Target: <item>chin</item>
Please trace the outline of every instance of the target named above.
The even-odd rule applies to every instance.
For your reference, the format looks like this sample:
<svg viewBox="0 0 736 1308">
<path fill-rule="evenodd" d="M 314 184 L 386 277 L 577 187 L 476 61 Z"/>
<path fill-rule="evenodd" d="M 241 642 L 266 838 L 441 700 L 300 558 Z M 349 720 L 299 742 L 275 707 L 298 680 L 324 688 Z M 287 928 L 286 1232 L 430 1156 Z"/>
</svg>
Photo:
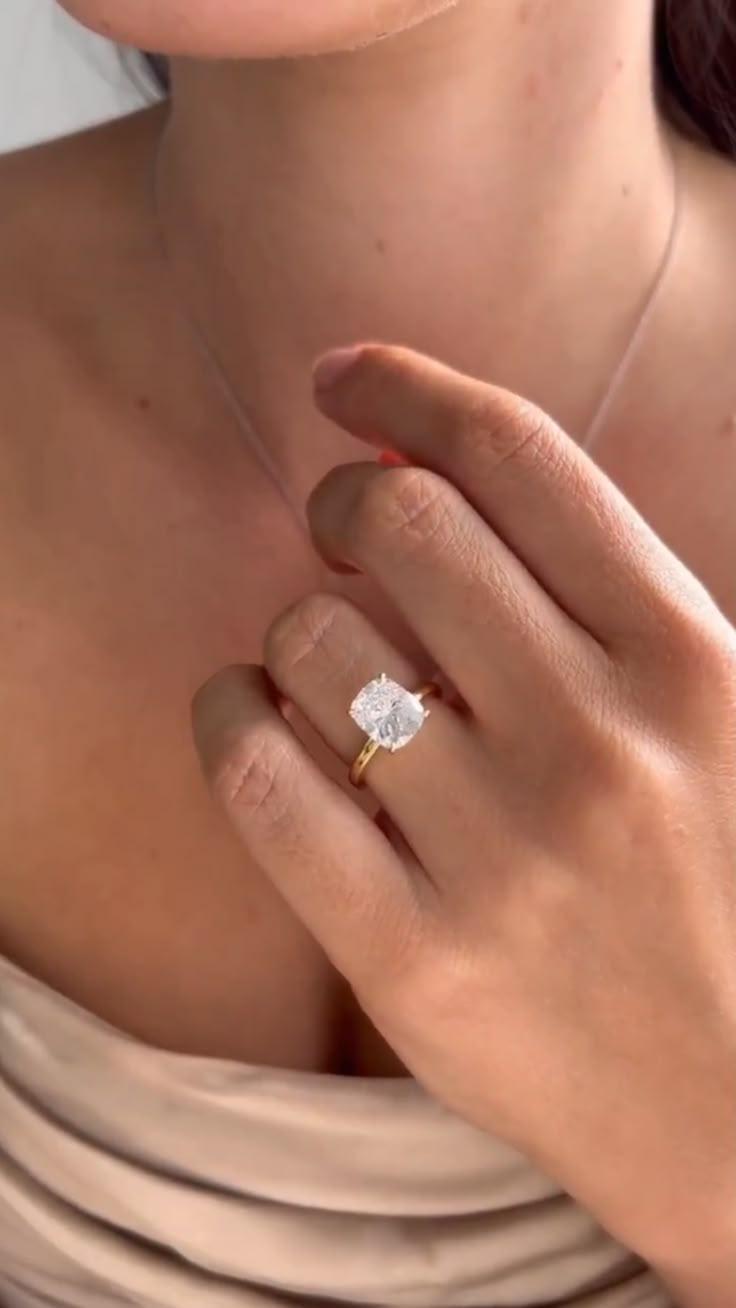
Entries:
<svg viewBox="0 0 736 1308">
<path fill-rule="evenodd" d="M 400 32 L 453 6 L 461 0 L 152 0 L 60 0 L 61 6 L 84 25 L 117 42 L 170 55 L 247 58 L 290 57 L 328 53 L 359 48 Z"/>
</svg>

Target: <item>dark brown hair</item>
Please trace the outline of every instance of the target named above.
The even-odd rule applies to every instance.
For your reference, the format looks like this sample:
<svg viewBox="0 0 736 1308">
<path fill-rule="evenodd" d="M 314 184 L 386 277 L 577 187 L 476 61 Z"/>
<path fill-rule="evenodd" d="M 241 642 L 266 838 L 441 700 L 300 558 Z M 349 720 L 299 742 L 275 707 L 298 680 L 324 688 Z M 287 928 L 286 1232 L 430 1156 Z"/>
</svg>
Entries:
<svg viewBox="0 0 736 1308">
<path fill-rule="evenodd" d="M 665 108 L 682 127 L 736 160 L 736 0 L 656 0 L 656 21 L 655 44 L 659 84 Z M 154 55 L 146 55 L 163 92 L 168 91 L 168 70 L 166 60 Z"/>
<path fill-rule="evenodd" d="M 736 160 L 736 0 L 657 0 L 656 29 L 656 51 L 660 85 L 665 105 L 680 124 L 732 158 Z"/>
</svg>

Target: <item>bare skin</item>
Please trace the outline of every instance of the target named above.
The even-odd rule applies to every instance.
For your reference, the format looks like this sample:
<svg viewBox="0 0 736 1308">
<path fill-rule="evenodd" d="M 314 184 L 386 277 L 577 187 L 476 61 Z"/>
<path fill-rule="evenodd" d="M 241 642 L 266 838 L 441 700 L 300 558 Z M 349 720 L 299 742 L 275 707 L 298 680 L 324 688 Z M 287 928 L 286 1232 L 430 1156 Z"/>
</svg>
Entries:
<svg viewBox="0 0 736 1308">
<path fill-rule="evenodd" d="M 189 732 L 188 701 L 213 665 L 259 654 L 262 633 L 281 608 L 325 577 L 303 534 L 243 448 L 240 437 L 172 304 L 149 218 L 128 180 L 140 180 L 157 122 L 146 114 L 139 120 L 4 163 L 4 195 L 19 195 L 3 274 L 2 499 L 4 710 L 9 769 L 0 818 L 4 871 L 0 888 L 0 947 L 6 955 L 80 1003 L 147 1041 L 169 1048 L 305 1069 L 362 1069 L 364 1042 L 369 1071 L 396 1069 L 397 1061 L 356 1030 L 345 986 L 257 870 L 249 867 L 212 805 L 201 778 Z M 34 215 L 36 195 L 68 194 L 52 246 L 46 249 Z M 105 195 L 94 177 L 110 154 L 131 164 Z M 166 338 L 163 360 L 150 342 Z"/>
<path fill-rule="evenodd" d="M 192 693 L 214 668 L 235 661 L 260 661 L 263 632 L 289 601 L 326 583 L 323 569 L 247 450 L 178 312 L 170 274 L 159 254 L 145 180 L 161 114 L 156 109 L 115 126 L 0 162 L 4 234 L 0 246 L 0 632 L 4 778 L 0 796 L 0 948 L 8 957 L 104 1018 L 157 1046 L 291 1067 L 377 1074 L 401 1070 L 399 1062 L 372 1032 L 314 942 L 243 853 L 210 802 L 190 741 L 187 709 Z M 736 314 L 726 269 L 736 266 L 736 170 L 690 146 L 681 148 L 689 203 L 677 262 L 657 319 L 598 451 L 599 461 L 736 620 L 736 523 L 732 509 L 736 470 Z M 329 463 L 365 457 L 365 450 L 331 430 L 309 407 L 305 386 L 290 406 L 290 426 Z M 339 584 L 386 627 L 388 617 L 352 578 Z M 504 383 L 538 382 L 517 361 L 504 360 Z M 561 399 L 561 419 L 567 404 L 590 408 L 586 387 Z M 472 360 L 483 355 L 480 317 L 466 351 Z M 298 468 L 305 481 L 325 470 L 306 459 Z"/>
</svg>

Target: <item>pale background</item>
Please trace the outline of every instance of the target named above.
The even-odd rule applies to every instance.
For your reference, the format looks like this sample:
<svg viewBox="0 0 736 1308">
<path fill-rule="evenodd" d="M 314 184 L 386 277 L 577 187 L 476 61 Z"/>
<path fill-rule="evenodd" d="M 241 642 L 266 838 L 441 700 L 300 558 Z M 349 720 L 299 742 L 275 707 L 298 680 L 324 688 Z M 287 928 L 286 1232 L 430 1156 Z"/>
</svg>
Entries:
<svg viewBox="0 0 736 1308">
<path fill-rule="evenodd" d="M 115 48 L 78 27 L 52 0 L 0 0 L 0 151 L 48 138 L 130 110 L 145 102 L 146 83 L 127 72 Z"/>
</svg>

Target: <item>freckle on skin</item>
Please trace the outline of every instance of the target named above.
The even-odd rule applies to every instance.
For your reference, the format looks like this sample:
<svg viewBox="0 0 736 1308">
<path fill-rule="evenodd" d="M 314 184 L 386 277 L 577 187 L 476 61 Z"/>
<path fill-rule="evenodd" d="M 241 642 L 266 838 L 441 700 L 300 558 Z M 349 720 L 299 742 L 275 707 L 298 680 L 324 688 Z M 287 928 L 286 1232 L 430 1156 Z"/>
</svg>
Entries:
<svg viewBox="0 0 736 1308">
<path fill-rule="evenodd" d="M 535 101 L 539 98 L 540 86 L 538 76 L 531 72 L 524 80 L 523 87 L 523 93 L 526 100 Z"/>
<path fill-rule="evenodd" d="M 137 397 L 136 404 L 139 411 L 146 412 L 150 410 L 151 406 L 151 399 L 147 396 L 143 395 Z"/>
<path fill-rule="evenodd" d="M 624 61 L 622 57 L 617 57 L 615 65 L 617 72 L 621 72 L 624 67 Z"/>
<path fill-rule="evenodd" d="M 386 241 L 380 237 L 375 240 L 375 248 L 378 254 L 385 254 L 387 248 Z"/>
<path fill-rule="evenodd" d="M 735 411 L 725 416 L 720 428 L 720 435 L 727 437 L 736 437 L 736 411 Z"/>
<path fill-rule="evenodd" d="M 520 25 L 527 25 L 531 15 L 530 12 L 531 8 L 530 4 L 526 2 L 522 2 L 519 6 L 517 12 L 517 18 Z"/>
<path fill-rule="evenodd" d="M 621 187 L 621 193 L 624 198 L 628 198 L 631 194 L 632 189 L 630 183 L 623 183 Z"/>
</svg>

